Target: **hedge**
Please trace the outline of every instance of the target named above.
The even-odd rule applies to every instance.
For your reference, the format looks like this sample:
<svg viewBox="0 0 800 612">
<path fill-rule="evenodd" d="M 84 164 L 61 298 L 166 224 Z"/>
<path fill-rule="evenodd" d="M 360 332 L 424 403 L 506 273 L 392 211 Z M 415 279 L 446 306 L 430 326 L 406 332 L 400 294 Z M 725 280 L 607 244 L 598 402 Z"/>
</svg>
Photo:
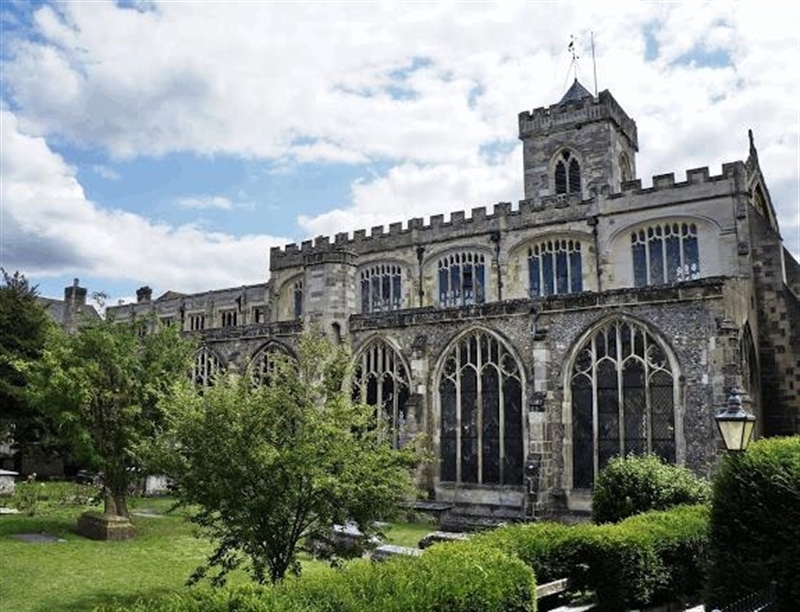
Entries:
<svg viewBox="0 0 800 612">
<path fill-rule="evenodd" d="M 441 611 L 454 612 L 536 612 L 535 583 L 533 572 L 522 561 L 494 548 L 465 542 L 438 544 L 425 551 L 420 557 L 399 557 L 379 564 L 357 559 L 339 571 L 288 580 L 276 587 L 251 587 L 219 590 L 197 589 L 154 600 L 142 601 L 132 606 L 104 608 L 105 612 L 292 612 L 415 612 Z"/>
<path fill-rule="evenodd" d="M 777 581 L 779 610 L 795 610 L 800 598 L 800 436 L 780 438 L 769 438 L 754 442 L 744 453 L 730 453 L 725 456 L 715 477 L 711 521 L 710 544 L 711 565 L 707 598 L 708 603 L 721 607 L 747 594 L 764 588 L 773 580 Z"/>
<path fill-rule="evenodd" d="M 599 604 L 607 610 L 625 609 L 630 606 L 650 605 L 684 599 L 690 599 L 701 591 L 705 572 L 709 511 L 707 506 L 680 506 L 667 511 L 651 512 L 635 516 L 617 524 L 599 525 L 586 524 L 569 526 L 555 523 L 541 523 L 509 526 L 479 535 L 472 542 L 493 546 L 517 556 L 533 569 L 540 584 L 561 578 L 569 578 L 572 590 L 594 590 Z"/>
<path fill-rule="evenodd" d="M 708 503 L 711 496 L 711 484 L 697 476 L 686 467 L 665 463 L 659 456 L 652 455 L 633 455 L 613 458 L 599 474 L 593 491 L 592 518 L 595 523 L 618 522 L 630 516 L 644 512 L 655 510 L 665 510 L 680 505 Z"/>
</svg>

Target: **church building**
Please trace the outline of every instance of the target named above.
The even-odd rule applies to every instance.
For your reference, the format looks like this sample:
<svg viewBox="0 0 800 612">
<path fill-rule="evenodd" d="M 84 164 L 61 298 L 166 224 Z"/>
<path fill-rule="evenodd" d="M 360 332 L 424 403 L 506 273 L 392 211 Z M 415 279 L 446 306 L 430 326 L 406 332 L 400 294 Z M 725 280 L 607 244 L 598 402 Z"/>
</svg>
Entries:
<svg viewBox="0 0 800 612">
<path fill-rule="evenodd" d="M 706 167 L 655 176 L 645 189 L 636 173 L 637 125 L 607 90 L 594 97 L 577 80 L 558 103 L 518 114 L 518 129 L 523 148 L 524 199 L 516 205 L 509 203 L 409 220 L 271 249 L 269 279 L 261 284 L 188 295 L 170 292 L 154 300 L 148 287 L 140 289 L 137 303 L 107 309 L 119 320 L 154 315 L 164 324 L 176 324 L 203 341 L 192 371 L 197 384 L 211 384 L 215 374 L 232 368 L 263 376 L 276 352 L 294 355 L 298 335 L 312 322 L 352 350 L 354 391 L 387 420 L 395 446 L 423 433 L 435 460 L 421 469 L 420 483 L 431 499 L 450 509 L 452 521 L 475 522 L 563 516 L 588 511 L 596 475 L 613 456 L 648 452 L 707 475 L 721 449 L 714 419 L 734 388 L 741 389 L 745 407 L 757 417 L 756 436 L 800 433 L 800 267 L 784 246 L 751 133 L 747 160 L 722 164 L 721 175 L 712 175 Z"/>
</svg>

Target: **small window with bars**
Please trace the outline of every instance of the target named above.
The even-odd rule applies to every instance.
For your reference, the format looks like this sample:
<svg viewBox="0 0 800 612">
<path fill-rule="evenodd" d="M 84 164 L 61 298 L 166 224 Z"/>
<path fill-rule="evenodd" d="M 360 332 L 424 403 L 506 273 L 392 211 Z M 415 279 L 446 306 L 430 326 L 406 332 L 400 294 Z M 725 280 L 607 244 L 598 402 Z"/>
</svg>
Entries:
<svg viewBox="0 0 800 612">
<path fill-rule="evenodd" d="M 233 327 L 237 326 L 238 314 L 236 310 L 229 310 L 221 312 L 221 321 L 222 327 Z"/>
<path fill-rule="evenodd" d="M 194 314 L 188 314 L 188 327 L 190 331 L 197 331 L 205 329 L 205 313 L 196 313 Z"/>
</svg>

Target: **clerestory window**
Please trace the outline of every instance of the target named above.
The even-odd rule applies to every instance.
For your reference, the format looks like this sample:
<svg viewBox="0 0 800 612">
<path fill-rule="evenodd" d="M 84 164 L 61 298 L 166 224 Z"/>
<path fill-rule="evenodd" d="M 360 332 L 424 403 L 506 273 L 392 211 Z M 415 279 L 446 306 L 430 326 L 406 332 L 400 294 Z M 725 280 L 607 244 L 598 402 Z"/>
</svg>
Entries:
<svg viewBox="0 0 800 612">
<path fill-rule="evenodd" d="M 361 308 L 361 313 L 379 312 L 399 310 L 402 304 L 402 277 L 400 265 L 391 264 L 379 264 L 368 267 L 360 272 Z"/>
<path fill-rule="evenodd" d="M 641 325 L 623 320 L 614 320 L 600 327 L 579 349 L 571 372 L 573 481 L 574 488 L 591 488 L 597 475 L 613 456 L 653 453 L 670 462 L 676 461 L 675 420 L 675 402 L 678 373 L 673 371 L 662 345 Z"/>
<path fill-rule="evenodd" d="M 580 164 L 573 154 L 567 150 L 563 150 L 559 155 L 558 159 L 555 166 L 555 194 L 581 193 L 581 179 Z"/>
<path fill-rule="evenodd" d="M 696 224 L 683 222 L 683 223 L 674 222 L 650 226 L 633 232 L 631 238 L 634 279 L 634 285 L 638 287 L 678 282 L 700 278 L 699 249 Z"/>
<path fill-rule="evenodd" d="M 482 253 L 470 252 L 456 252 L 441 258 L 438 263 L 439 283 L 439 306 L 444 307 L 455 307 L 485 303 L 486 272 L 485 265 L 485 257 Z"/>
<path fill-rule="evenodd" d="M 564 239 L 560 240 L 547 240 L 531 246 L 528 251 L 529 279 L 529 290 L 531 297 L 547 296 L 556 294 L 577 293 L 583 291 L 582 256 L 582 249 L 580 241 Z"/>
<path fill-rule="evenodd" d="M 442 370 L 438 383 L 441 421 L 440 436 L 440 477 L 442 481 L 465 483 L 521 485 L 524 447 L 523 390 L 520 365 L 504 344 L 497 338 L 481 330 L 476 330 L 457 341 L 445 356 Z"/>
</svg>

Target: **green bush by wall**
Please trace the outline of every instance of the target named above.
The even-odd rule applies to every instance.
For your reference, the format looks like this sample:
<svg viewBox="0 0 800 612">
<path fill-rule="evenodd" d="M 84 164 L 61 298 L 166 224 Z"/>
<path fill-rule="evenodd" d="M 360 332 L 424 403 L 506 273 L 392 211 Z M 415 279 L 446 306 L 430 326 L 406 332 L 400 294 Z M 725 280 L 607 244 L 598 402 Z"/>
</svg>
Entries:
<svg viewBox="0 0 800 612">
<path fill-rule="evenodd" d="M 631 455 L 626 457 L 616 457 L 600 472 L 593 492 L 592 517 L 595 523 L 617 522 L 634 515 L 652 510 L 664 510 L 678 505 L 707 503 L 711 496 L 711 488 L 708 482 L 698 477 L 685 467 L 665 463 L 656 455 Z"/>
<path fill-rule="evenodd" d="M 753 443 L 746 452 L 726 455 L 715 477 L 711 521 L 710 544 L 711 563 L 707 603 L 720 607 L 742 596 L 765 587 L 773 580 L 777 581 L 780 610 L 795 610 L 800 600 L 800 436 L 783 438 L 768 438 Z"/>
</svg>

